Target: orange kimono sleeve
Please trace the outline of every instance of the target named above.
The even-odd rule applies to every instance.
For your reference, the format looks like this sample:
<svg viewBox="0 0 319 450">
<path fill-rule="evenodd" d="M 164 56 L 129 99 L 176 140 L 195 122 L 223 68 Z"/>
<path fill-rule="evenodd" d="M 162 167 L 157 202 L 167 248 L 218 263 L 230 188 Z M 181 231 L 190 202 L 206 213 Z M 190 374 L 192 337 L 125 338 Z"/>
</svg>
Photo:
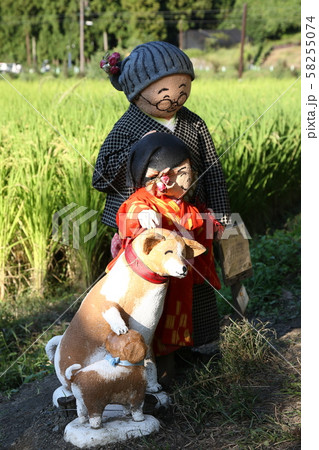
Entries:
<svg viewBox="0 0 319 450">
<path fill-rule="evenodd" d="M 138 219 L 138 215 L 141 211 L 150 209 L 150 207 L 141 201 L 129 199 L 121 205 L 118 211 L 116 219 L 121 239 L 125 239 L 129 237 L 134 238 L 138 231 L 142 228 Z"/>
</svg>

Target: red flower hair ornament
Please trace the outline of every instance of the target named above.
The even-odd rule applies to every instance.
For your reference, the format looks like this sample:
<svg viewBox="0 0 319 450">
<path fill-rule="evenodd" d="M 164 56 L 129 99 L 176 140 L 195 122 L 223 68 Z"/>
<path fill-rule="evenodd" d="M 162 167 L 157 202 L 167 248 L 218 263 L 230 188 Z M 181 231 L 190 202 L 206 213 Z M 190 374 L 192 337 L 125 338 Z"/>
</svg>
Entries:
<svg viewBox="0 0 319 450">
<path fill-rule="evenodd" d="M 112 53 L 110 56 L 108 51 L 100 62 L 100 68 L 104 70 L 107 74 L 111 75 L 115 75 L 119 73 L 120 71 L 119 63 L 120 61 L 120 54 L 117 52 Z"/>
</svg>

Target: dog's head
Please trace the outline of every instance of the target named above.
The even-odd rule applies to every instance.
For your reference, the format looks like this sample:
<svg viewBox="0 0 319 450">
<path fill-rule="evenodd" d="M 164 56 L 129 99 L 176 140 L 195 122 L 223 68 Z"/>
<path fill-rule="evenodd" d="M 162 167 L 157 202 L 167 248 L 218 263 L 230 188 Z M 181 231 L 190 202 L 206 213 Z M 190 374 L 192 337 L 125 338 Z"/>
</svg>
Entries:
<svg viewBox="0 0 319 450">
<path fill-rule="evenodd" d="M 187 275 L 188 269 L 187 260 L 191 259 L 205 252 L 206 248 L 195 240 L 188 239 L 174 232 L 164 229 L 152 229 L 145 231 L 135 238 L 133 245 L 134 249 L 138 256 L 146 266 L 154 272 L 162 276 L 171 276 L 179 278 L 183 278 Z"/>
<path fill-rule="evenodd" d="M 105 346 L 107 351 L 114 357 L 118 357 L 122 360 L 126 360 L 133 364 L 135 364 L 141 361 L 145 358 L 147 349 L 143 336 L 135 330 L 129 329 L 127 333 L 125 334 L 118 335 L 112 331 L 108 334 L 106 339 Z"/>
</svg>

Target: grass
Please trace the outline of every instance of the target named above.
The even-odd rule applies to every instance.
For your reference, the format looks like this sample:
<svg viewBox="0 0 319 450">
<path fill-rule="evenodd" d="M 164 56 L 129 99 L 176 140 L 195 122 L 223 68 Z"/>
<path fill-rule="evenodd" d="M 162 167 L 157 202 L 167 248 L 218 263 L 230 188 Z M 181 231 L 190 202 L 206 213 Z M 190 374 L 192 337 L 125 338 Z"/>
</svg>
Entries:
<svg viewBox="0 0 319 450">
<path fill-rule="evenodd" d="M 7 185 L 2 184 L 0 188 L 0 216 L 1 220 L 0 231 L 0 299 L 5 297 L 5 283 L 7 271 L 7 265 L 10 253 L 12 247 L 18 244 L 19 239 L 16 235 L 18 224 L 23 208 L 23 203 L 20 203 L 17 209 L 17 198 L 19 195 L 17 191 L 22 188 L 19 185 L 15 170 L 8 170 L 9 161 L 6 165 L 2 164 L 0 169 L 1 175 L 1 180 L 7 179 Z M 12 188 L 8 189 L 8 184 Z"/>
<path fill-rule="evenodd" d="M 157 416 L 162 426 L 158 434 L 117 445 L 118 450 L 134 448 L 149 449 L 194 448 L 206 449 L 234 447 L 240 449 L 264 449 L 275 445 L 282 449 L 298 448 L 300 436 L 300 377 L 278 354 L 273 352 L 266 339 L 278 348 L 286 358 L 290 353 L 290 346 L 285 347 L 276 337 L 275 332 L 265 323 L 256 321 L 253 328 L 247 320 L 240 322 L 231 321 L 222 333 L 220 349 L 222 353 L 222 359 L 212 358 L 208 361 L 203 361 L 194 354 L 187 352 L 180 352 L 176 382 L 168 389 L 172 399 L 172 410 L 159 411 Z M 22 364 L 26 362 L 22 360 L 17 372 L 26 383 L 36 378 L 21 373 Z M 45 361 L 38 360 L 41 376 L 50 373 Z M 11 388 L 10 395 L 16 391 Z"/>
<path fill-rule="evenodd" d="M 59 316 L 74 302 L 76 286 L 83 290 L 106 264 L 111 231 L 99 225 L 97 236 L 84 244 L 84 237 L 90 232 L 91 222 L 80 227 L 80 250 L 51 241 L 51 215 L 72 202 L 98 212 L 93 218 L 99 222 L 105 198 L 91 188 L 91 175 L 100 144 L 127 107 L 125 97 L 119 93 L 99 74 L 98 79 L 55 79 L 51 76 L 10 81 L 48 121 L 43 119 L 18 93 L 4 82 L 0 83 L 0 169 L 1 173 L 0 290 L 0 325 L 0 375 L 0 390 L 10 397 L 23 384 L 53 372 L 44 352 L 44 346 L 51 336 L 63 333 L 82 298 L 64 316 Z M 213 76 L 199 69 L 186 106 L 204 118 L 212 135 L 226 175 L 233 211 L 239 212 L 254 237 L 250 243 L 255 276 L 244 282 L 250 298 L 248 309 L 249 317 L 259 317 L 263 320 L 290 320 L 299 315 L 300 278 L 300 219 L 290 220 L 283 229 L 275 230 L 291 212 L 299 209 L 300 184 L 300 87 L 294 75 L 287 70 L 265 79 L 258 77 L 262 73 L 245 72 L 241 82 L 230 78 L 236 74 L 237 48 L 232 52 L 214 51 L 210 62 L 216 69 Z M 135 448 L 228 448 L 235 445 L 240 449 L 267 448 L 274 445 L 282 449 L 297 446 L 299 437 L 298 404 L 300 393 L 300 379 L 265 343 L 264 337 L 278 344 L 266 322 L 254 322 L 255 330 L 245 321 L 241 323 L 233 322 L 223 331 L 221 349 L 223 357 L 221 361 L 212 360 L 206 363 L 189 360 L 173 390 L 173 415 L 162 418 L 163 431 L 159 435 L 139 440 Z M 222 315 L 233 312 L 221 298 L 218 306 Z M 223 288 L 222 293 L 227 299 L 231 298 L 229 290 Z M 296 411 L 284 410 L 285 403 L 289 403 Z M 247 45 L 245 50 L 252 54 L 257 51 Z M 232 67 L 222 75 L 221 66 Z M 260 59 L 265 54 L 266 46 L 260 53 Z"/>
<path fill-rule="evenodd" d="M 63 282 L 59 288 L 53 283 L 49 294 L 46 298 L 36 297 L 32 291 L 0 304 L 0 334 L 1 338 L 0 349 L 0 372 L 6 370 L 34 341 L 38 336 L 45 332 L 44 336 L 37 342 L 36 347 L 40 353 L 36 354 L 28 351 L 23 359 L 19 360 L 19 368 L 13 367 L 5 376 L 0 378 L 1 389 L 6 390 L 18 387 L 23 381 L 22 372 L 26 377 L 35 376 L 43 370 L 50 370 L 47 366 L 39 369 L 39 361 L 45 361 L 44 345 L 53 335 L 62 333 L 70 318 L 79 305 L 82 298 L 74 296 L 74 289 Z M 250 297 L 248 309 L 249 316 L 272 319 L 279 317 L 283 320 L 291 320 L 300 314 L 299 304 L 300 280 L 299 268 L 300 264 L 300 222 L 298 217 L 288 222 L 285 230 L 278 230 L 272 234 L 253 238 L 251 244 L 251 249 L 254 268 L 254 278 L 244 281 Z M 245 358 L 239 352 L 236 342 L 240 340 L 244 352 L 251 354 L 257 363 L 258 356 L 263 363 L 265 348 L 260 334 L 250 342 L 252 337 L 251 333 L 240 335 L 243 330 L 238 330 L 237 340 L 233 338 L 236 332 L 235 325 L 231 332 L 232 339 L 228 338 L 227 328 L 224 333 L 229 345 L 228 358 L 224 357 L 225 371 L 227 365 L 233 366 L 234 362 L 227 359 L 231 356 L 245 362 Z M 221 316 L 233 313 L 228 305 L 221 297 L 217 296 Z M 74 302 L 75 298 L 79 298 L 67 315 L 62 317 L 46 334 L 45 330 Z M 223 288 L 222 295 L 230 301 L 231 297 L 229 290 Z M 238 366 L 237 372 L 240 377 L 242 372 Z M 289 290 L 290 295 L 284 297 L 284 293 Z M 256 340 L 260 343 L 256 349 Z M 273 264 L 268 263 L 273 260 Z"/>
<path fill-rule="evenodd" d="M 0 164 L 7 171 L 1 179 L 1 210 L 10 212 L 2 219 L 0 265 L 0 292 L 2 300 L 15 293 L 17 285 L 32 288 L 37 296 L 45 293 L 50 275 L 50 269 L 59 255 L 63 254 L 64 264 L 56 265 L 58 279 L 73 278 L 75 285 L 81 278 L 86 285 L 97 276 L 90 269 L 97 266 L 100 271 L 108 255 L 108 246 L 112 231 L 100 224 L 100 219 L 104 204 L 104 196 L 91 187 L 92 172 L 101 143 L 128 105 L 124 95 L 117 91 L 105 80 L 43 78 L 29 82 L 18 80 L 11 81 L 13 89 L 3 81 L 0 86 Z M 240 214 L 250 232 L 263 232 L 272 223 L 277 226 L 298 204 L 300 197 L 300 101 L 299 83 L 292 77 L 284 79 L 224 80 L 199 76 L 193 83 L 192 93 L 186 106 L 204 118 L 213 137 L 226 177 L 233 211 Z M 72 247 L 72 223 L 70 223 L 70 246 L 52 240 L 52 215 L 72 202 L 86 210 L 74 219 L 84 218 L 84 214 L 96 211 L 96 215 L 80 226 L 80 249 Z M 97 223 L 97 234 L 93 240 L 83 242 L 95 219 Z M 38 113 L 17 92 L 21 93 L 34 107 Z M 101 261 L 96 261 L 96 255 L 101 255 Z"/>
<path fill-rule="evenodd" d="M 299 448 L 300 434 L 299 394 L 300 386 L 300 377 L 293 369 L 289 368 L 281 358 L 274 354 L 265 339 L 279 345 L 274 332 L 266 323 L 256 322 L 254 330 L 248 321 L 238 322 L 232 321 L 222 334 L 221 344 L 222 360 L 217 360 L 213 358 L 207 363 L 195 361 L 189 355 L 188 359 L 180 369 L 180 377 L 171 390 L 173 404 L 171 416 L 166 410 L 160 418 L 162 429 L 158 435 L 134 441 L 134 448 L 155 449 L 178 448 L 194 448 L 207 449 L 216 448 L 265 449 L 275 445 L 282 449 Z M 118 449 L 128 449 L 131 444 L 123 445 Z"/>
<path fill-rule="evenodd" d="M 64 332 L 79 303 L 78 301 L 72 306 L 77 297 L 73 294 L 62 289 L 59 296 L 57 291 L 55 298 L 34 297 L 34 293 L 25 294 L 11 303 L 1 303 L 0 308 L 1 312 L 0 327 L 0 390 L 10 396 L 24 383 L 40 378 L 54 371 L 52 366 L 48 361 L 44 348 L 49 339 Z"/>
<path fill-rule="evenodd" d="M 247 309 L 248 316 L 272 319 L 289 320 L 300 316 L 301 276 L 301 229 L 300 214 L 288 220 L 284 228 L 276 230 L 268 230 L 265 235 L 255 236 L 250 242 L 250 250 L 253 267 L 253 276 L 243 282 L 249 295 L 249 301 Z M 223 315 L 233 313 L 232 309 L 221 297 L 217 295 L 220 313 Z M 221 290 L 222 297 L 231 298 L 230 288 L 223 286 Z"/>
<path fill-rule="evenodd" d="M 227 448 L 235 443 L 238 449 L 263 449 L 275 445 L 282 449 L 298 448 L 300 429 L 299 402 L 300 396 L 300 376 L 269 346 L 268 341 L 299 369 L 298 363 L 293 361 L 293 336 L 283 342 L 276 339 L 276 333 L 265 320 L 243 321 L 238 322 L 230 319 L 228 324 L 222 329 L 220 347 L 222 359 L 198 359 L 196 354 L 180 351 L 176 383 L 169 389 L 173 400 L 172 411 L 158 414 L 162 426 L 159 434 L 134 441 L 134 448 L 155 449 L 178 448 Z M 33 381 L 53 372 L 53 366 L 48 363 L 43 347 L 52 336 L 62 334 L 83 298 L 78 300 L 65 315 L 60 316 L 77 297 L 63 287 L 48 299 L 23 296 L 11 303 L 3 303 L 0 307 L 0 373 L 13 365 L 0 379 L 2 393 L 8 396 L 14 395 L 22 384 Z M 282 233 L 281 250 L 284 255 L 288 237 L 292 242 L 297 234 L 298 222 L 296 218 Z M 257 299 L 251 299 L 256 316 L 265 311 L 262 297 L 257 304 Z M 290 290 L 298 292 L 299 282 L 296 276 L 290 280 Z M 273 306 L 282 309 L 280 291 L 277 296 L 273 296 Z M 279 285 L 284 284 L 287 273 L 279 270 L 277 277 Z M 254 237 L 251 247 L 259 249 L 261 237 Z M 294 308 L 287 308 L 285 320 L 295 316 Z M 260 281 L 267 279 L 261 275 L 269 270 L 267 266 L 260 266 Z M 120 445 L 118 449 L 132 448 L 132 443 Z M 261 251 L 254 254 L 263 261 L 264 257 Z M 276 247 L 274 238 L 268 248 Z M 280 230 L 270 236 L 280 235 Z M 293 301 L 289 296 L 289 305 Z M 36 345 L 29 348 L 34 341 Z M 296 249 L 288 254 L 293 255 Z"/>
<path fill-rule="evenodd" d="M 125 99 L 104 81 L 78 80 L 58 80 L 44 78 L 40 81 L 24 82 L 17 80 L 13 84 L 59 130 L 57 134 L 20 96 L 0 82 L 0 102 L 10 104 L 12 108 L 0 108 L 0 171 L 6 171 L 2 177 L 0 209 L 8 212 L 1 215 L 0 248 L 6 248 L 0 255 L 0 284 L 2 297 L 5 301 L 0 302 L 0 374 L 1 390 L 9 396 L 24 383 L 53 372 L 45 357 L 44 346 L 51 336 L 63 333 L 81 300 L 56 322 L 57 318 L 74 302 L 76 288 L 86 288 L 107 263 L 110 230 L 99 225 L 97 236 L 84 244 L 84 237 L 90 232 L 92 221 L 80 229 L 80 250 L 51 240 L 51 221 L 53 213 L 72 203 L 98 213 L 93 217 L 99 223 L 104 201 L 103 195 L 91 189 L 92 168 L 102 141 L 127 107 Z M 253 237 L 250 243 L 255 276 L 244 282 L 250 298 L 248 313 L 265 321 L 278 317 L 288 321 L 299 314 L 300 275 L 300 218 L 293 219 L 277 231 L 277 216 L 287 217 L 287 212 L 299 206 L 300 104 L 298 83 L 292 86 L 293 79 L 226 81 L 202 77 L 195 83 L 187 106 L 204 118 L 214 138 L 227 178 L 233 211 L 240 213 Z M 298 426 L 289 430 L 285 413 L 275 413 L 265 400 L 271 398 L 276 405 L 284 395 L 288 399 L 298 399 L 299 379 L 271 353 L 262 336 L 274 337 L 264 323 L 256 322 L 257 332 L 252 330 L 246 321 L 241 324 L 232 323 L 223 333 L 222 361 L 190 364 L 174 390 L 174 420 L 164 422 L 169 444 L 160 444 L 156 437 L 142 441 L 145 448 L 188 448 L 211 448 L 212 442 L 237 442 L 238 448 L 265 448 L 274 444 L 297 441 Z M 232 313 L 225 301 L 220 298 L 219 308 L 222 315 Z M 231 298 L 229 290 L 223 288 L 222 293 L 227 299 Z M 278 97 L 288 88 L 288 93 L 277 102 Z M 256 118 L 261 119 L 250 128 Z"/>
</svg>

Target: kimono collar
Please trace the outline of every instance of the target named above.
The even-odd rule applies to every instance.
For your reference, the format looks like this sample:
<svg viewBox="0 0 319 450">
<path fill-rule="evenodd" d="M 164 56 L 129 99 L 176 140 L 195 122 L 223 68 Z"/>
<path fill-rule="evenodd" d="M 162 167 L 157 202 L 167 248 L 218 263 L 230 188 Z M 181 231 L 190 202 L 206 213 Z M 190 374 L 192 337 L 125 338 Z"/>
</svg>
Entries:
<svg viewBox="0 0 319 450">
<path fill-rule="evenodd" d="M 141 277 L 146 280 L 154 284 L 162 284 L 168 282 L 168 276 L 162 276 L 154 272 L 145 265 L 139 258 L 133 248 L 131 242 L 129 242 L 125 249 L 125 257 L 127 262 L 130 266 L 133 271 Z"/>
</svg>

